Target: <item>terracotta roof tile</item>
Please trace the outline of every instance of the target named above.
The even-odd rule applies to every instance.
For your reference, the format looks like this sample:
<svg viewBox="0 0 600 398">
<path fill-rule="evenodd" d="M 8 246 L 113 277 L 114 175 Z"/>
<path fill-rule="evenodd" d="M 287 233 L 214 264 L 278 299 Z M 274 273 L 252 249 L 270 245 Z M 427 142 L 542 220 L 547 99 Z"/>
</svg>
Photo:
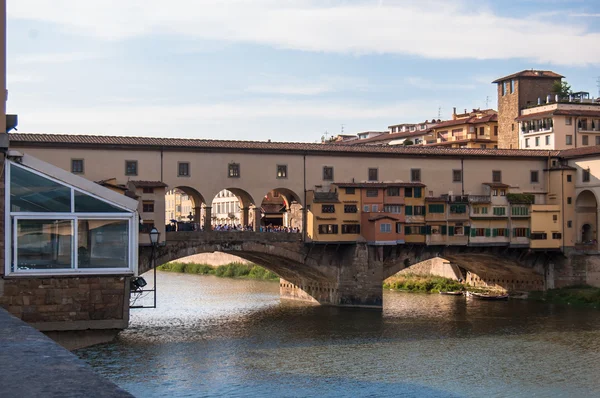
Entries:
<svg viewBox="0 0 600 398">
<path fill-rule="evenodd" d="M 321 144 L 292 142 L 237 141 L 229 140 L 135 137 L 81 135 L 49 134 L 18 133 L 9 135 L 11 146 L 76 147 L 96 148 L 103 147 L 154 149 L 222 151 L 248 151 L 264 153 L 281 153 L 324 154 L 329 155 L 338 153 L 342 154 L 396 156 L 453 156 L 476 157 L 515 157 L 538 158 L 558 155 L 558 151 L 536 150 L 457 148 L 429 147 L 414 145 L 409 146 L 397 145 L 390 146 Z"/>
<path fill-rule="evenodd" d="M 567 158 L 572 158 L 586 156 L 600 156 L 600 145 L 596 146 L 589 146 L 571 149 L 564 150 L 560 151 L 560 157 Z"/>
<path fill-rule="evenodd" d="M 547 78 L 552 79 L 565 78 L 563 76 L 551 71 L 535 70 L 524 70 L 520 72 L 518 72 L 495 80 L 491 83 L 498 83 L 515 77 L 534 78 Z"/>
<path fill-rule="evenodd" d="M 600 110 L 576 110 L 560 109 L 556 109 L 556 110 L 537 113 L 526 115 L 522 115 L 514 119 L 518 121 L 537 119 L 554 115 L 567 116 L 577 116 L 596 117 L 600 117 Z"/>
</svg>

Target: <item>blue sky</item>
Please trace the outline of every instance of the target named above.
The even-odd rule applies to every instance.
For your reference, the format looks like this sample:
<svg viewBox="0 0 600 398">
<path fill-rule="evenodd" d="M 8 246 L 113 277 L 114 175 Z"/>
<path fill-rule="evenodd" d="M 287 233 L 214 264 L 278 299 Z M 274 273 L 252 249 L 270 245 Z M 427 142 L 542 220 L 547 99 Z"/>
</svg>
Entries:
<svg viewBox="0 0 600 398">
<path fill-rule="evenodd" d="M 600 0 L 453 0 L 169 0 L 8 0 L 8 111 L 19 114 L 19 132 L 35 132 L 288 141 L 316 141 L 324 134 L 353 133 L 366 130 L 386 130 L 388 125 L 421 121 L 439 116 L 448 119 L 453 109 L 496 107 L 496 90 L 491 80 L 525 69 L 548 69 L 563 74 L 576 91 L 587 91 L 598 97 L 597 80 L 600 75 Z"/>
</svg>

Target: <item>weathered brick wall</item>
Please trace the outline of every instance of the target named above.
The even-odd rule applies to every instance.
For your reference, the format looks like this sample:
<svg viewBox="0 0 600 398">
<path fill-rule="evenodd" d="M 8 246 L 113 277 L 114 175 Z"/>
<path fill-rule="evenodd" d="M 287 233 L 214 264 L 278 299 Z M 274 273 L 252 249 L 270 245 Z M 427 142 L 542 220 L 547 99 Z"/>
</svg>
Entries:
<svg viewBox="0 0 600 398">
<path fill-rule="evenodd" d="M 106 276 L 94 277 L 62 277 L 28 278 L 0 279 L 0 305 L 14 315 L 27 322 L 34 323 L 44 331 L 43 322 L 68 322 L 120 320 L 128 321 L 129 314 L 125 306 L 130 304 L 126 301 L 129 278 L 124 277 Z"/>
<path fill-rule="evenodd" d="M 514 93 L 507 93 L 503 97 L 502 92 L 502 84 L 497 84 L 498 100 L 498 123 L 499 129 L 498 142 L 499 148 L 510 149 L 510 148 L 517 149 L 519 144 L 518 143 L 519 131 L 518 124 L 515 120 L 520 114 L 520 109 L 528 105 L 533 105 L 537 104 L 538 98 L 545 100 L 547 95 L 551 94 L 553 84 L 557 80 L 542 78 L 519 78 L 515 80 Z"/>
</svg>

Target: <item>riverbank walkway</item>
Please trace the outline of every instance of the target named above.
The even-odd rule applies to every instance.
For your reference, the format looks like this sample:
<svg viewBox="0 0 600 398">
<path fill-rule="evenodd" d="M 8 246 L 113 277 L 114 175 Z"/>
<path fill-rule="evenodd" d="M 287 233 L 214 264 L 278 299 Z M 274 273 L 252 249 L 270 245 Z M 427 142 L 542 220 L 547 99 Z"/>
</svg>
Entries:
<svg viewBox="0 0 600 398">
<path fill-rule="evenodd" d="M 12 398 L 47 397 L 82 397 L 89 396 L 107 398 L 132 398 L 130 394 L 95 373 L 90 366 L 43 334 L 0 308 L 0 397 Z"/>
</svg>

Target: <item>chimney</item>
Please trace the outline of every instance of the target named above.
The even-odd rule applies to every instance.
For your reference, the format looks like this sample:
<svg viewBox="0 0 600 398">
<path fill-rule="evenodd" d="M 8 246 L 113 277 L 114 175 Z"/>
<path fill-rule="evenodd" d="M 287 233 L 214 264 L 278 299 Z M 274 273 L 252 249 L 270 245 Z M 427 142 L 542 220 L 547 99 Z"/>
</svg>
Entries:
<svg viewBox="0 0 600 398">
<path fill-rule="evenodd" d="M 457 119 L 456 108 L 457 107 L 453 107 L 453 109 L 452 120 L 456 120 Z"/>
</svg>

